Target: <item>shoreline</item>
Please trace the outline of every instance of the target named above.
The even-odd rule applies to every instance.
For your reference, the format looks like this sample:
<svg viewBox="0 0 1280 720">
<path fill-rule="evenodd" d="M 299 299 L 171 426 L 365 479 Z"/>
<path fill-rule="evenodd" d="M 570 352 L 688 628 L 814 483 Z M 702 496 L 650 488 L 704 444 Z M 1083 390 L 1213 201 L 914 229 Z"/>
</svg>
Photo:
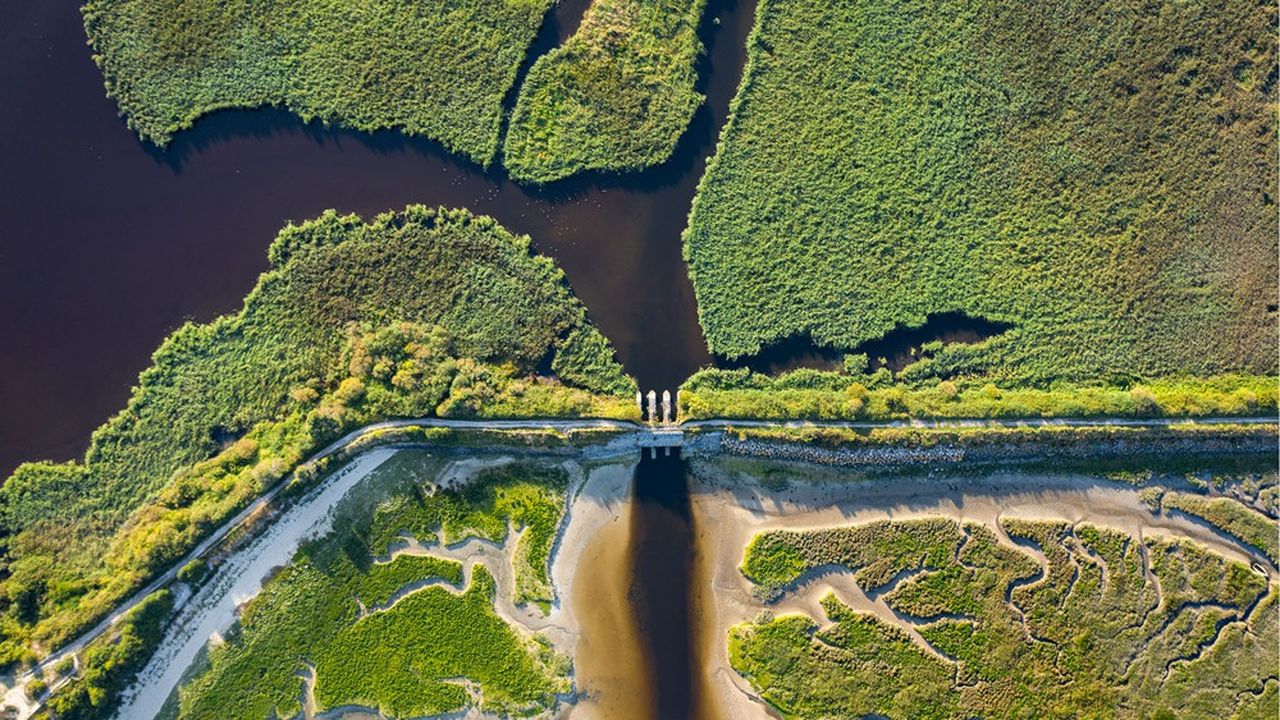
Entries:
<svg viewBox="0 0 1280 720">
<path fill-rule="evenodd" d="M 1280 425 L 1270 419 L 1245 422 L 1134 424 L 927 425 L 857 427 L 843 424 L 724 424 L 723 429 L 711 432 L 705 453 L 799 462 L 822 466 L 856 467 L 861 466 L 903 467 L 924 465 L 961 466 L 1108 461 L 1148 464 L 1153 460 L 1168 464 L 1171 457 L 1240 456 L 1274 454 L 1280 434 Z"/>
<path fill-rule="evenodd" d="M 341 503 L 399 450 L 384 447 L 362 454 L 355 462 L 339 471 L 335 480 L 283 514 L 271 528 L 235 553 L 178 611 L 158 649 L 127 690 L 114 717 L 124 720 L 154 717 L 165 706 L 207 644 L 238 623 L 241 608 L 261 591 L 276 569 L 289 563 L 303 541 L 328 533 Z M 519 606 L 513 603 L 515 578 L 511 555 L 519 535 L 513 532 L 503 544 L 470 538 L 449 546 L 424 546 L 412 541 L 399 542 L 375 562 L 384 562 L 400 554 L 436 556 L 462 563 L 465 577 L 457 592 L 468 587 L 476 565 L 485 565 L 498 586 L 494 612 L 521 634 L 541 633 L 560 651 L 575 657 L 574 689 L 551 714 L 568 717 L 577 703 L 577 687 L 581 676 L 576 659 L 581 632 L 573 603 L 566 603 L 586 542 L 627 503 L 631 465 L 617 462 L 589 468 L 569 459 L 560 464 L 570 475 L 561 532 L 566 540 L 549 558 L 551 586 L 556 600 L 546 615 L 530 605 Z M 484 469 L 516 461 L 513 456 L 494 454 L 487 457 L 444 458 L 436 476 L 439 486 L 454 487 L 468 482 Z M 424 587 L 441 584 L 435 580 L 398 594 L 391 604 Z"/>
</svg>

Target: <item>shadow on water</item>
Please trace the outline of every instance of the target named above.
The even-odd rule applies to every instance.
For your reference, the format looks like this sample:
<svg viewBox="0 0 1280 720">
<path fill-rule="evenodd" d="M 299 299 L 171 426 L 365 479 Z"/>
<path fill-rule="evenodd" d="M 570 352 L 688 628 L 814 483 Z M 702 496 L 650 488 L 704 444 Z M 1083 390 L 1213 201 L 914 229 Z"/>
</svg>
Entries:
<svg viewBox="0 0 1280 720">
<path fill-rule="evenodd" d="M 918 359 L 923 345 L 933 342 L 971 344 L 986 340 L 1012 329 L 1013 325 L 968 315 L 962 312 L 949 312 L 929 315 L 921 326 L 898 325 L 880 338 L 865 342 L 848 351 L 816 343 L 808 333 L 793 336 L 768 346 L 753 356 L 735 360 L 716 358 L 716 366 L 728 368 L 746 367 L 757 372 L 775 374 L 801 368 L 832 370 L 840 368 L 846 354 L 864 354 L 868 357 L 870 371 L 884 366 L 896 372 Z"/>
<path fill-rule="evenodd" d="M 369 134 L 303 121 L 280 109 L 224 111 L 202 118 L 162 150 L 140 141 L 119 118 L 88 48 L 75 3 L 7 3 L 0 6 L 0 87 L 10 102 L 0 117 L 0 157 L 14 182 L 0 198 L 8 225 L 0 244 L 0 374 L 11 381 L 0 384 L 0 478 L 22 459 L 68 459 L 82 453 L 92 429 L 125 405 L 131 387 L 164 336 L 187 320 L 203 321 L 238 309 L 257 275 L 266 268 L 265 249 L 285 221 L 306 220 L 329 208 L 368 216 L 414 203 L 469 208 L 533 239 L 536 250 L 555 258 L 596 323 L 614 344 L 625 367 L 645 388 L 676 388 L 691 372 L 711 362 L 699 326 L 680 241 L 692 198 L 741 76 L 755 4 L 752 0 L 711 0 L 701 32 L 707 51 L 700 63 L 699 89 L 707 96 L 668 163 L 645 172 L 621 175 L 591 173 L 537 189 L 516 185 L 497 164 L 488 168 L 446 152 L 438 143 L 389 131 Z M 560 2 L 529 57 L 553 47 L 576 29 L 587 0 Z"/>
<path fill-rule="evenodd" d="M 700 637 L 696 626 L 699 571 L 696 554 L 696 535 L 686 466 L 677 449 L 669 456 L 643 457 L 634 474 L 629 545 L 630 574 L 629 597 L 647 665 L 645 674 L 652 686 L 647 696 L 652 718 L 711 718 L 708 692 L 704 692 Z"/>
</svg>

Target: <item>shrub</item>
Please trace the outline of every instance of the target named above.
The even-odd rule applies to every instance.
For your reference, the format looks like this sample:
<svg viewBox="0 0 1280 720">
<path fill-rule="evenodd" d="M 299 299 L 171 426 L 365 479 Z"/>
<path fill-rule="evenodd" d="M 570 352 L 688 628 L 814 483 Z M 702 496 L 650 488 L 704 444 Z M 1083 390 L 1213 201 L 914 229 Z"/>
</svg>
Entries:
<svg viewBox="0 0 1280 720">
<path fill-rule="evenodd" d="M 179 559 L 204 536 L 314 452 L 354 427 L 390 417 L 429 415 L 441 404 L 479 414 L 490 399 L 512 416 L 554 406 L 566 414 L 634 414 L 632 398 L 603 398 L 599 392 L 633 387 L 615 362 L 609 362 L 604 339 L 566 344 L 566 338 L 589 335 L 586 314 L 551 261 L 531 254 L 528 238 L 512 236 L 489 219 L 458 211 L 411 206 L 402 212 L 382 215 L 370 222 L 330 212 L 311 222 L 286 227 L 269 249 L 273 267 L 262 276 L 240 312 L 205 325 L 188 324 L 164 341 L 125 408 L 94 434 L 83 463 L 21 465 L 0 490 L 0 516 L 8 536 L 4 550 L 9 576 L 0 581 L 0 594 L 11 599 L 0 611 L 0 660 L 17 661 L 28 642 L 54 648 Z M 518 403 L 513 395 L 549 355 L 554 365 L 575 368 L 575 390 L 549 380 L 538 382 L 540 405 Z M 389 378 L 372 375 L 379 361 L 398 369 Z M 316 388 L 313 402 L 298 403 L 299 387 Z M 373 358 L 366 369 L 356 356 Z"/>
<path fill-rule="evenodd" d="M 1167 378 L 1128 388 L 1088 384 L 1057 383 L 1051 388 L 1028 387 L 1002 390 L 980 379 L 946 380 L 931 386 L 926 383 L 863 384 L 867 377 L 803 369 L 776 378 L 747 371 L 703 370 L 693 376 L 679 391 L 680 412 L 683 419 L 853 419 L 887 420 L 917 418 L 1192 417 L 1274 414 L 1280 394 L 1274 377 L 1233 375 L 1210 378 Z M 1239 401 L 1242 395 L 1253 399 L 1249 405 Z"/>
<path fill-rule="evenodd" d="M 194 586 L 199 585 L 207 576 L 210 569 L 206 561 L 201 558 L 196 558 L 185 565 L 178 571 L 177 576 L 178 581 Z"/>
</svg>

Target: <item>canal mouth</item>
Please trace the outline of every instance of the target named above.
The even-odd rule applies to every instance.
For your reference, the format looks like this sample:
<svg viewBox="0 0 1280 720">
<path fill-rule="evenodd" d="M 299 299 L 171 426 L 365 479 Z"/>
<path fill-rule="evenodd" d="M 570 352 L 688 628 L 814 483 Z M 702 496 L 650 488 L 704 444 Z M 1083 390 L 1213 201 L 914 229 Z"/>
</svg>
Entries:
<svg viewBox="0 0 1280 720">
<path fill-rule="evenodd" d="M 710 362 L 680 244 L 690 204 L 739 84 L 755 10 L 755 0 L 710 0 L 700 29 L 706 52 L 700 60 L 698 90 L 707 96 L 668 162 L 643 172 L 614 175 L 590 174 L 539 188 L 514 184 L 500 167 L 487 168 L 446 152 L 439 143 L 393 131 L 367 133 L 304 121 L 280 109 L 230 110 L 207 115 L 163 150 L 139 141 L 120 119 L 116 103 L 104 96 L 101 71 L 91 60 L 77 3 L 10 3 L 0 13 L 4 27 L 39 27 L 40 40 L 0 46 L 0 61 L 29 70 L 16 76 L 10 111 L 0 116 L 2 136 L 23 139 L 6 148 L 10 176 L 29 178 L 1 199 L 14 238 L 40 238 L 40 242 L 10 242 L 0 271 L 0 306 L 16 309 L 0 317 L 0 373 L 27 381 L 10 387 L 0 418 L 0 477 L 27 459 L 71 460 L 85 451 L 91 431 L 126 404 L 137 374 L 166 335 L 188 319 L 201 322 L 241 308 L 246 290 L 266 267 L 265 247 L 288 219 L 305 220 L 331 208 L 368 217 L 415 203 L 467 208 L 533 240 L 537 251 L 555 260 L 626 368 L 645 387 L 672 388 Z M 525 65 L 567 38 L 579 25 L 588 0 L 562 0 L 548 17 Z M 112 231 L 112 242 L 84 242 Z M 79 199 L 74 212 L 66 212 L 68 196 Z"/>
</svg>

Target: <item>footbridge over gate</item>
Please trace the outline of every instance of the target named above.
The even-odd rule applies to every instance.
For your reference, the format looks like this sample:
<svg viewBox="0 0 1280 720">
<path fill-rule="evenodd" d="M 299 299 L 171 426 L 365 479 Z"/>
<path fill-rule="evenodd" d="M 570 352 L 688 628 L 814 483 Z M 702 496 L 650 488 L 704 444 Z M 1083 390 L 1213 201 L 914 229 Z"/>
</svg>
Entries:
<svg viewBox="0 0 1280 720">
<path fill-rule="evenodd" d="M 655 390 L 651 390 L 646 394 L 637 391 L 636 398 L 641 417 L 647 425 L 647 432 L 640 438 L 639 443 L 642 448 L 648 448 L 651 457 L 655 457 L 660 447 L 664 455 L 669 454 L 672 448 L 679 448 L 683 445 L 684 435 L 676 422 L 677 406 L 673 401 L 672 393 L 668 390 L 663 390 L 660 397 Z"/>
</svg>

